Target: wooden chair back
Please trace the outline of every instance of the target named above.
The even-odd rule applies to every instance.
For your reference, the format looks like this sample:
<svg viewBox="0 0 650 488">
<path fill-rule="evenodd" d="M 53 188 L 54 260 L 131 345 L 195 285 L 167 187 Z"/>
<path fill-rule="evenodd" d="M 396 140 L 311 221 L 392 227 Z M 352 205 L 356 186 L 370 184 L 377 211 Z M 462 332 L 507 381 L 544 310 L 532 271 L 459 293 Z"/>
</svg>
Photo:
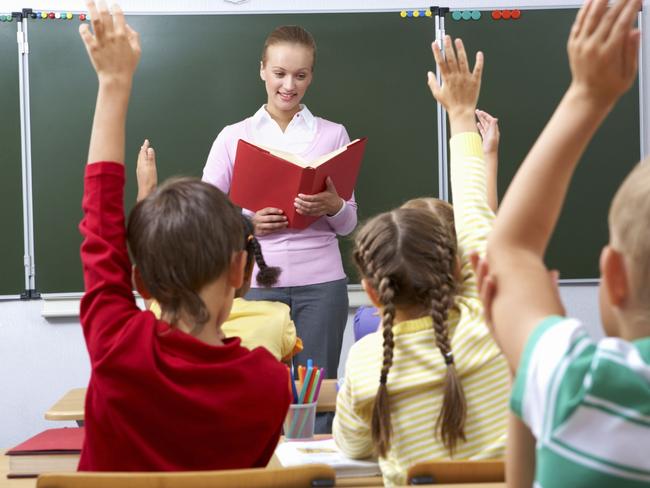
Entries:
<svg viewBox="0 0 650 488">
<path fill-rule="evenodd" d="M 148 472 L 144 473 L 114 472 L 82 472 L 59 474 L 53 473 L 40 475 L 37 481 L 37 488 L 205 488 L 306 488 L 335 486 L 335 471 L 329 466 L 315 464 L 295 467 L 279 468 L 262 468 L 235 470 L 182 472 Z"/>
<path fill-rule="evenodd" d="M 503 459 L 497 460 L 482 460 L 476 461 L 468 460 L 430 461 L 418 463 L 409 468 L 407 475 L 408 485 L 427 484 L 439 484 L 505 482 L 505 463 Z"/>
</svg>

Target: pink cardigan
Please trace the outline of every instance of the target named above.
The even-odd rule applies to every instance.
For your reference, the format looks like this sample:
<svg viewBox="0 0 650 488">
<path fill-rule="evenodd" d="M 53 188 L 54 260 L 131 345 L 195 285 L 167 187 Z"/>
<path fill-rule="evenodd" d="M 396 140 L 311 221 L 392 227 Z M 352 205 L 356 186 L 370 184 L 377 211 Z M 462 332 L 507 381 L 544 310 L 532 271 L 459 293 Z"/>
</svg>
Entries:
<svg viewBox="0 0 650 488">
<path fill-rule="evenodd" d="M 341 279 L 345 277 L 336 235 L 347 235 L 353 231 L 357 223 L 357 206 L 353 196 L 343 207 L 339 213 L 331 217 L 324 216 L 305 229 L 301 230 L 288 229 L 259 237 L 266 262 L 271 266 L 277 266 L 283 269 L 276 287 L 302 286 L 327 282 Z M 220 132 L 212 146 L 203 174 L 203 180 L 216 186 L 225 193 L 229 193 L 238 139 L 243 139 L 255 144 L 250 127 L 251 117 L 240 122 L 227 126 Z M 350 142 L 345 126 L 316 117 L 316 134 L 313 141 L 306 151 L 299 155 L 308 160 L 313 160 Z M 244 209 L 245 213 L 252 215 L 251 211 Z M 256 267 L 253 276 L 258 272 Z M 254 278 L 252 285 L 256 286 Z"/>
</svg>

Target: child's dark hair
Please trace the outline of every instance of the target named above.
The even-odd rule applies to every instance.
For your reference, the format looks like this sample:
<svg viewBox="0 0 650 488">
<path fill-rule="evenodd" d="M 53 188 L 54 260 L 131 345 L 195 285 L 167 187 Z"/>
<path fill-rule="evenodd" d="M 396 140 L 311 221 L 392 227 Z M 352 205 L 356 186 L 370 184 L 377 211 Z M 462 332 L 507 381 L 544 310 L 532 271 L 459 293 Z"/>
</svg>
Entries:
<svg viewBox="0 0 650 488">
<path fill-rule="evenodd" d="M 276 283 L 281 272 L 281 269 L 277 267 L 269 267 L 266 263 L 258 240 L 254 235 L 254 226 L 248 217 L 242 215 L 244 230 L 244 234 L 246 241 L 246 250 L 248 254 L 245 272 L 246 277 L 251 273 L 254 259 L 258 266 L 259 270 L 256 279 L 257 283 L 265 287 L 273 286 Z"/>
<path fill-rule="evenodd" d="M 234 253 L 244 250 L 245 245 L 243 225 L 240 212 L 219 189 L 195 178 L 178 178 L 167 181 L 134 207 L 129 216 L 127 230 L 128 245 L 145 285 L 152 296 L 171 317 L 170 323 L 175 324 L 185 313 L 194 323 L 193 334 L 199 333 L 209 318 L 209 312 L 199 295 L 200 290 L 228 270 Z"/>
<path fill-rule="evenodd" d="M 455 368 L 447 324 L 448 312 L 453 305 L 456 288 L 454 275 L 457 250 L 455 237 L 450 234 L 448 224 L 426 209 L 401 208 L 377 216 L 365 224 L 356 235 L 355 241 L 354 258 L 362 276 L 377 292 L 383 311 L 382 319 L 383 341 L 383 363 L 372 415 L 372 436 L 378 455 L 385 457 L 390 448 L 391 426 L 387 381 L 393 358 L 394 339 L 392 329 L 396 311 L 401 306 L 420 306 L 432 315 L 436 343 L 447 365 L 443 402 L 436 424 L 436 430 L 445 446 L 453 453 L 459 439 L 465 440 L 464 429 L 466 414 L 466 403 L 463 389 Z"/>
</svg>

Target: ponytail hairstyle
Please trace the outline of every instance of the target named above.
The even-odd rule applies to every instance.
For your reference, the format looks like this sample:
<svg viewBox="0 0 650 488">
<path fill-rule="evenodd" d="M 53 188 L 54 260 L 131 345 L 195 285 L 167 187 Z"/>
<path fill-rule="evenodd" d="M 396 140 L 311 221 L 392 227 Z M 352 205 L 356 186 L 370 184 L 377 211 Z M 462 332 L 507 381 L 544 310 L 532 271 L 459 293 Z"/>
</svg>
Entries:
<svg viewBox="0 0 650 488">
<path fill-rule="evenodd" d="M 266 263 L 258 240 L 254 235 L 254 227 L 250 219 L 242 214 L 246 243 L 245 248 L 247 252 L 247 260 L 245 268 L 245 276 L 249 276 L 252 271 L 254 259 L 258 266 L 259 270 L 256 279 L 257 283 L 265 287 L 271 287 L 276 283 L 281 272 L 281 269 L 277 267 L 269 267 Z"/>
<path fill-rule="evenodd" d="M 383 332 L 383 362 L 372 414 L 371 433 L 378 456 L 385 457 L 390 449 L 392 431 L 387 384 L 388 377 L 393 360 L 394 339 L 392 331 L 396 309 L 403 307 L 420 307 L 432 316 L 436 344 L 447 364 L 442 407 L 436 422 L 436 434 L 452 455 L 459 440 L 465 440 L 464 429 L 466 414 L 466 402 L 463 389 L 454 366 L 454 359 L 449 338 L 447 320 L 456 292 L 456 282 L 454 276 L 457 249 L 455 235 L 450 232 L 448 223 L 428 210 L 415 208 L 400 208 L 380 215 L 370 220 L 360 229 L 355 238 L 354 259 L 361 275 L 377 292 L 383 311 L 381 325 Z"/>
</svg>

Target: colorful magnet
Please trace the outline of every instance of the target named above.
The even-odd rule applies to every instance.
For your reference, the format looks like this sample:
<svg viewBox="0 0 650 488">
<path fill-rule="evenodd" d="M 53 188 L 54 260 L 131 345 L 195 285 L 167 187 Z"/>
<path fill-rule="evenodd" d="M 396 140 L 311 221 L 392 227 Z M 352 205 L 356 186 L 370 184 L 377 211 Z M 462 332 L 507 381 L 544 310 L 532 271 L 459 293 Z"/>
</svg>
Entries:
<svg viewBox="0 0 650 488">
<path fill-rule="evenodd" d="M 502 13 L 502 18 L 506 20 L 510 19 L 511 15 L 511 11 L 509 10 L 503 10 Z"/>
<path fill-rule="evenodd" d="M 472 20 L 480 20 L 481 16 L 481 12 L 477 10 L 476 11 L 472 11 L 471 16 Z"/>
<path fill-rule="evenodd" d="M 429 9 L 428 8 L 425 12 L 426 17 L 432 17 L 432 11 Z"/>
<path fill-rule="evenodd" d="M 460 11 L 453 11 L 452 14 L 452 19 L 456 21 L 457 21 L 461 20 L 462 16 L 462 12 Z"/>
<path fill-rule="evenodd" d="M 403 10 L 400 12 L 400 16 L 403 18 L 407 17 L 407 12 L 404 10 Z"/>
<path fill-rule="evenodd" d="M 36 19 L 40 17 L 39 13 L 33 12 L 30 14 L 30 18 L 32 19 Z"/>
<path fill-rule="evenodd" d="M 56 19 L 60 19 L 61 18 L 61 14 L 58 12 L 57 11 L 54 15 L 55 20 Z"/>
<path fill-rule="evenodd" d="M 413 11 L 407 11 L 407 15 L 408 17 L 412 17 L 413 15 Z"/>
<path fill-rule="evenodd" d="M 86 20 L 86 14 L 83 14 L 83 13 L 79 15 L 79 19 L 82 21 Z"/>
<path fill-rule="evenodd" d="M 519 10 L 513 10 L 511 13 L 511 18 L 517 20 L 515 19 L 519 19 L 521 16 L 521 11 Z"/>
<path fill-rule="evenodd" d="M 66 15 L 66 19 L 69 20 L 71 20 L 73 18 L 73 14 L 69 12 Z"/>
<path fill-rule="evenodd" d="M 413 17 L 417 17 L 416 18 L 420 16 L 420 11 L 418 10 L 414 10 L 413 13 Z"/>
<path fill-rule="evenodd" d="M 497 10 L 493 10 L 495 11 L 492 11 L 491 15 L 494 20 L 498 20 L 501 19 L 501 11 Z"/>
<path fill-rule="evenodd" d="M 51 12 L 48 14 L 48 18 L 50 19 L 54 19 L 55 17 L 55 13 Z"/>
</svg>

